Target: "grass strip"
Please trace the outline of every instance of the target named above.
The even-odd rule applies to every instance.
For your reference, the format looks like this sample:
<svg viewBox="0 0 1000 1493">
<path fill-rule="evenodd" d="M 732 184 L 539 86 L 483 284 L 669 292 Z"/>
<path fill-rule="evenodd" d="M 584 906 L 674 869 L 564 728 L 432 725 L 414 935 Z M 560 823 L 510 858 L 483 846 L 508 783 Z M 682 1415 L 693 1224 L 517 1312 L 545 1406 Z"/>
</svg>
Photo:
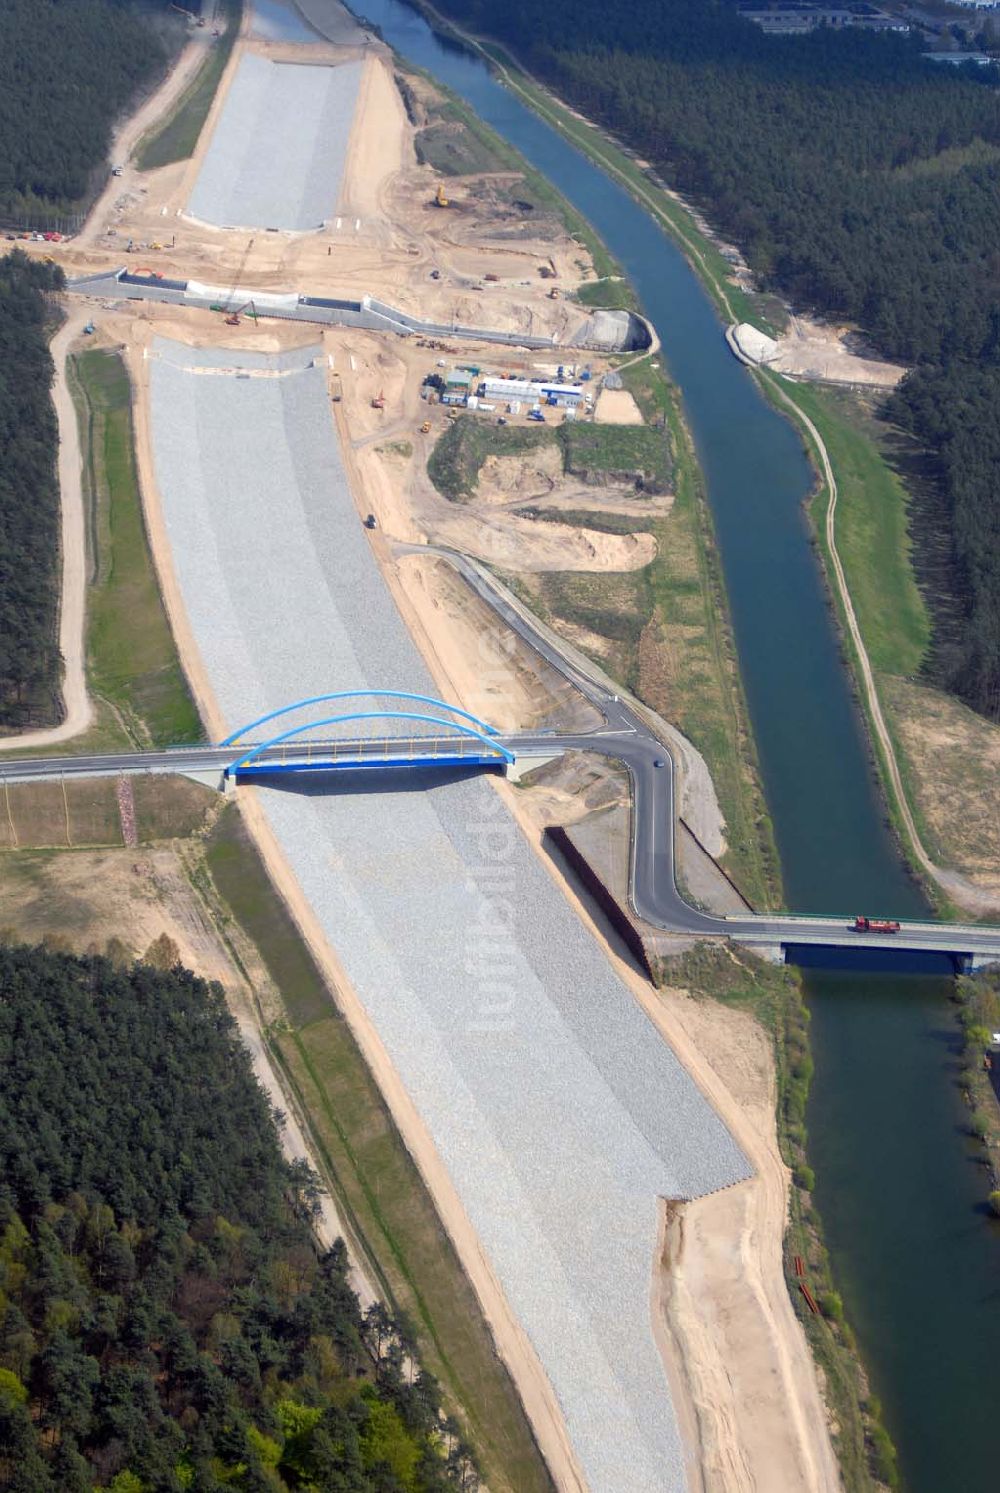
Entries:
<svg viewBox="0 0 1000 1493">
<path fill-rule="evenodd" d="M 179 97 L 170 113 L 139 142 L 136 153 L 136 164 L 141 171 L 149 171 L 192 156 L 239 33 L 242 16 L 242 0 L 222 0 L 222 12 L 228 21 L 223 35 L 211 44 L 204 60 L 191 82 Z"/>
<path fill-rule="evenodd" d="M 158 746 L 202 740 L 202 727 L 177 654 L 149 550 L 136 471 L 130 385 L 125 365 L 118 353 L 91 348 L 70 359 L 69 375 L 84 439 L 84 473 L 90 576 L 87 621 L 87 659 L 90 688 L 110 706 L 129 739 L 138 746 Z"/>
</svg>

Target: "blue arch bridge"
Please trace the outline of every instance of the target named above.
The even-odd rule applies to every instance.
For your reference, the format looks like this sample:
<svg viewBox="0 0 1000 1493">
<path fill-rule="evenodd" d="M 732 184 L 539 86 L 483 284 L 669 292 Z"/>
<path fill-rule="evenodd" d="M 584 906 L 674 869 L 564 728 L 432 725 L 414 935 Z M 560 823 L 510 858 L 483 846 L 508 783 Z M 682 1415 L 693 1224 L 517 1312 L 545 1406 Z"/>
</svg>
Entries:
<svg viewBox="0 0 1000 1493">
<path fill-rule="evenodd" d="M 236 730 L 220 744 L 222 750 L 234 749 L 236 754 L 223 768 L 224 779 L 238 783 L 288 773 L 314 773 L 340 770 L 465 767 L 505 771 L 516 762 L 515 751 L 502 740 L 496 728 L 467 711 L 433 697 L 407 691 L 368 689 L 336 692 L 305 698 L 258 717 Z M 308 713 L 319 707 L 345 703 L 376 705 L 374 709 L 349 708 L 315 718 Z"/>
</svg>

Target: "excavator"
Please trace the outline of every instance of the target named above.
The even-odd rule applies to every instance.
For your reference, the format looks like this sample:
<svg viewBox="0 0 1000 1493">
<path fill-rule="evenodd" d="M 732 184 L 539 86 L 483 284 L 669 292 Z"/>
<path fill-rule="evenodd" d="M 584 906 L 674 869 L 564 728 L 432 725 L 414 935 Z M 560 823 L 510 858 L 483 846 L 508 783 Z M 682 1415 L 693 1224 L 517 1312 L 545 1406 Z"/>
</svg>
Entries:
<svg viewBox="0 0 1000 1493">
<path fill-rule="evenodd" d="M 378 394 L 372 398 L 371 403 L 372 408 L 380 410 L 384 410 L 385 406 L 385 401 L 384 390 L 380 390 Z"/>
<path fill-rule="evenodd" d="M 449 200 L 444 191 L 443 185 L 440 182 L 437 187 L 435 196 L 433 200 L 433 204 L 440 208 L 447 208 L 451 205 Z"/>
<path fill-rule="evenodd" d="M 225 317 L 225 324 L 231 326 L 239 326 L 241 322 L 241 315 L 247 312 L 256 325 L 258 321 L 258 315 L 253 300 L 249 300 Z"/>
</svg>

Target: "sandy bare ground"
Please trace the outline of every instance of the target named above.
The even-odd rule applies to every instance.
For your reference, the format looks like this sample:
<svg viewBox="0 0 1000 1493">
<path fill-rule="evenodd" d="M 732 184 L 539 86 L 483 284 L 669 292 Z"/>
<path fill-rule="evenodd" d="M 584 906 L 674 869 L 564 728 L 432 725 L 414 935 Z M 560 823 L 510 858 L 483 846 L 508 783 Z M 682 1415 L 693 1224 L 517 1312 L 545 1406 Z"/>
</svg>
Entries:
<svg viewBox="0 0 1000 1493">
<path fill-rule="evenodd" d="M 831 327 L 803 316 L 793 315 L 787 329 L 778 340 L 778 354 L 768 365 L 777 371 L 797 377 L 820 381 L 862 385 L 881 388 L 893 388 L 905 374 L 906 368 L 857 352 L 851 343 L 855 340 L 849 329 Z"/>
<path fill-rule="evenodd" d="M 909 771 L 907 777 L 938 860 L 943 860 L 1000 910 L 1000 815 L 997 811 L 997 783 L 1000 770 L 1000 727 L 978 715 L 956 699 L 937 690 L 902 679 L 888 679 L 880 682 Z"/>
<path fill-rule="evenodd" d="M 642 425 L 644 421 L 640 410 L 632 394 L 627 390 L 618 390 L 604 389 L 599 396 L 594 411 L 596 423 L 627 425 Z"/>
<path fill-rule="evenodd" d="M 63 661 L 62 693 L 64 712 L 63 722 L 52 728 L 0 737 L 0 747 L 35 748 L 70 740 L 90 726 L 93 714 L 85 674 L 86 545 L 80 440 L 76 412 L 67 382 L 66 361 L 71 346 L 90 317 L 87 307 L 74 307 L 50 345 L 55 371 L 53 398 L 59 429 L 58 474 L 61 503 L 61 533 L 62 576 L 59 618 L 59 646 Z"/>
<path fill-rule="evenodd" d="M 777 1153 L 774 1068 L 769 1039 L 752 1016 L 669 990 L 661 995 L 662 1028 L 725 1118 L 756 1167 L 753 1181 L 669 1211 L 661 1282 L 664 1329 L 680 1351 L 697 1425 L 705 1490 L 806 1490 L 831 1493 L 841 1485 L 813 1360 L 791 1304 L 783 1275 L 781 1251 L 786 1219 L 789 1176 Z"/>
<path fill-rule="evenodd" d="M 191 81 L 205 57 L 209 43 L 204 32 L 198 32 L 185 46 L 170 71 L 157 90 L 127 119 L 116 130 L 110 150 L 110 159 L 114 165 L 122 167 L 122 177 L 110 177 L 104 190 L 95 203 L 83 228 L 73 241 L 78 249 L 93 243 L 111 215 L 115 202 L 125 191 L 135 190 L 139 176 L 132 159 L 136 147 L 145 134 L 164 116 Z"/>
<path fill-rule="evenodd" d="M 589 730 L 602 724 L 599 712 L 503 624 L 446 562 L 436 557 L 410 553 L 400 557 L 396 563 L 400 580 L 426 639 L 434 638 L 434 651 L 445 698 L 463 700 L 466 708 L 505 731 L 560 727 L 569 730 Z"/>
</svg>

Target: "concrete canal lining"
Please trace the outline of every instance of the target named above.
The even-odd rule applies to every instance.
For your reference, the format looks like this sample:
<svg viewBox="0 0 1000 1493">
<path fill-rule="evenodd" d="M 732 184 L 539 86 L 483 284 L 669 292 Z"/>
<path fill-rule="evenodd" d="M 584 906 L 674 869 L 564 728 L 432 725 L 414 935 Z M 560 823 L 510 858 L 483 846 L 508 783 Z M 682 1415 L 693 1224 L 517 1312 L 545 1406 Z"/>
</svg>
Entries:
<svg viewBox="0 0 1000 1493">
<path fill-rule="evenodd" d="M 251 52 L 244 52 L 200 170 L 186 210 L 190 216 L 219 227 L 274 228 L 285 230 L 315 230 L 332 215 L 340 189 L 363 63 L 349 62 L 335 67 L 276 62 Z"/>
<path fill-rule="evenodd" d="M 633 998 L 483 779 L 410 779 L 391 790 L 370 773 L 358 793 L 259 791 L 267 820 L 426 1127 L 494 1272 L 554 1388 L 592 1493 L 660 1493 L 687 1488 L 685 1458 L 651 1321 L 651 1288 L 658 1242 L 658 1198 L 693 1198 L 747 1177 L 745 1159 L 714 1111 Z M 157 480 L 181 593 L 210 682 L 230 727 L 297 698 L 335 689 L 399 688 L 436 692 L 381 577 L 351 497 L 332 426 L 318 348 L 272 360 L 263 355 L 202 352 L 156 339 L 150 369 L 152 439 Z"/>
</svg>

